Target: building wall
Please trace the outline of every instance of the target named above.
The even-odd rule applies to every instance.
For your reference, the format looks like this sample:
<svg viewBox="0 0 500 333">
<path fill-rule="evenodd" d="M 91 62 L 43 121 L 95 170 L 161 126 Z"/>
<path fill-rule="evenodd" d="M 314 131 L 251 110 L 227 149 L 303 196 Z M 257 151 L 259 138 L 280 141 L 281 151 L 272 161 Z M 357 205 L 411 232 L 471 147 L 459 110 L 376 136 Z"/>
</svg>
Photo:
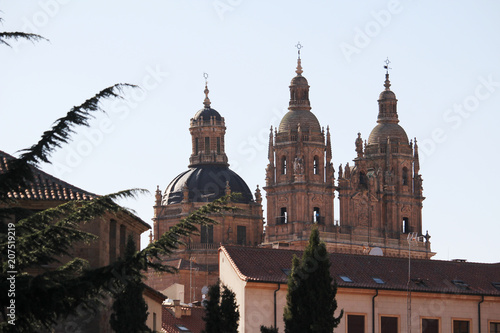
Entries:
<svg viewBox="0 0 500 333">
<path fill-rule="evenodd" d="M 372 325 L 374 324 L 375 332 L 381 332 L 381 317 L 386 316 L 398 318 L 399 332 L 407 332 L 407 291 L 392 291 L 380 290 L 375 298 L 375 312 L 373 317 L 372 310 L 372 301 L 377 293 L 375 289 L 347 288 L 339 288 L 337 294 L 338 308 L 334 315 L 339 316 L 340 309 L 344 309 L 344 316 L 334 332 L 347 332 L 347 316 L 352 314 L 365 316 L 365 332 L 372 332 Z M 258 332 L 261 325 L 270 326 L 274 325 L 274 292 L 277 288 L 277 283 L 244 282 L 233 268 L 224 253 L 220 251 L 220 271 L 221 281 L 235 292 L 240 312 L 240 321 L 239 332 Z M 470 332 L 478 332 L 478 304 L 481 300 L 481 296 L 467 296 L 454 294 L 422 293 L 412 292 L 412 305 L 411 328 L 413 332 L 421 332 L 421 326 L 422 318 L 439 318 L 440 332 L 453 332 L 453 319 L 470 320 Z M 485 297 L 481 307 L 481 332 L 489 332 L 489 321 L 500 322 L 500 297 Z M 281 284 L 280 289 L 277 293 L 277 320 L 279 331 L 284 332 L 283 311 L 286 304 L 287 284 Z"/>
<path fill-rule="evenodd" d="M 149 311 L 148 317 L 146 321 L 146 324 L 151 330 L 160 331 L 162 326 L 162 304 L 156 300 L 146 295 L 144 295 L 144 299 L 148 307 L 148 313 Z"/>
</svg>

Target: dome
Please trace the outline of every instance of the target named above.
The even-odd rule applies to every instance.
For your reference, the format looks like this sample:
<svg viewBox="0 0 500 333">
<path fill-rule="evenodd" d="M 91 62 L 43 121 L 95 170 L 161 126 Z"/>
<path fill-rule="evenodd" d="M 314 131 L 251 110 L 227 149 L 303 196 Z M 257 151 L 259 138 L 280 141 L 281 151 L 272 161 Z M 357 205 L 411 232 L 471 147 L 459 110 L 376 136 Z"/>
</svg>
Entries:
<svg viewBox="0 0 500 333">
<path fill-rule="evenodd" d="M 306 110 L 294 110 L 286 113 L 282 119 L 279 126 L 279 132 L 285 132 L 291 130 L 296 132 L 298 124 L 300 124 L 302 132 L 308 132 L 308 131 L 321 133 L 321 129 L 320 124 L 318 120 L 315 115 L 311 112 Z"/>
<path fill-rule="evenodd" d="M 300 75 L 296 75 L 291 81 L 291 85 L 303 85 L 308 86 L 308 82 L 306 78 Z"/>
<path fill-rule="evenodd" d="M 222 118 L 218 111 L 209 107 L 206 107 L 200 110 L 194 115 L 193 120 L 195 120 L 195 121 L 201 118 L 202 118 L 203 121 L 210 121 L 211 117 L 215 116 L 215 120 L 220 121 Z"/>
<path fill-rule="evenodd" d="M 192 202 L 210 202 L 225 195 L 226 182 L 229 181 L 229 185 L 232 193 L 236 192 L 241 193 L 241 198 L 234 202 L 244 203 L 248 203 L 253 200 L 253 196 L 245 181 L 237 174 L 226 166 L 210 165 L 201 165 L 191 168 L 175 177 L 168 186 L 164 193 L 163 200 L 163 204 L 172 204 L 181 203 L 183 198 L 183 189 L 186 184 L 189 190 L 189 200 Z"/>
<path fill-rule="evenodd" d="M 396 97 L 394 92 L 390 90 L 385 90 L 381 92 L 379 96 L 379 100 L 386 100 L 391 99 L 396 100 Z"/>
<path fill-rule="evenodd" d="M 376 144 L 380 142 L 385 142 L 388 136 L 392 140 L 390 141 L 398 140 L 402 143 L 409 144 L 409 140 L 405 131 L 399 124 L 395 123 L 379 123 L 371 132 L 368 140 L 368 144 Z"/>
</svg>

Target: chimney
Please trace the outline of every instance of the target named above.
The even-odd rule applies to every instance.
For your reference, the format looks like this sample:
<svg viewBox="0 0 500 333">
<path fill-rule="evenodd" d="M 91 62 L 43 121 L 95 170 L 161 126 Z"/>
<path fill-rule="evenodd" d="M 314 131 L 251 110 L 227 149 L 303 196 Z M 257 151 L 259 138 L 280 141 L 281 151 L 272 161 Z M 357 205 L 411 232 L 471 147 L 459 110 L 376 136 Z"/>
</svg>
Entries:
<svg viewBox="0 0 500 333">
<path fill-rule="evenodd" d="M 174 310 L 175 318 L 181 318 L 182 315 L 181 310 L 180 300 L 174 300 Z"/>
</svg>

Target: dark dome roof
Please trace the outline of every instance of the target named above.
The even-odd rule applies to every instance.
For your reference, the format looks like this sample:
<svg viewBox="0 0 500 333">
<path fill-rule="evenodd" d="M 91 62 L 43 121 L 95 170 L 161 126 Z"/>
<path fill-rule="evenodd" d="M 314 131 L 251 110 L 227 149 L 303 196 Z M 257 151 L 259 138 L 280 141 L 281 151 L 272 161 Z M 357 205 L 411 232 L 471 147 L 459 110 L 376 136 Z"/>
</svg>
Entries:
<svg viewBox="0 0 500 333">
<path fill-rule="evenodd" d="M 222 119 L 221 114 L 220 116 L 219 112 L 214 109 L 207 107 L 200 110 L 194 115 L 193 120 L 197 120 L 201 117 L 203 121 L 210 121 L 210 118 L 214 116 L 215 116 L 216 120 L 219 121 Z"/>
<path fill-rule="evenodd" d="M 396 123 L 379 123 L 371 132 L 368 140 L 368 144 L 375 144 L 381 141 L 386 142 L 388 136 L 392 141 L 396 139 L 403 143 L 409 144 L 408 138 L 406 133 L 404 129 L 400 125 Z"/>
<path fill-rule="evenodd" d="M 390 99 L 396 99 L 396 96 L 394 92 L 390 90 L 385 90 L 381 92 L 379 96 L 379 100 Z"/>
<path fill-rule="evenodd" d="M 173 179 L 164 192 L 163 201 L 164 204 L 171 204 L 180 203 L 183 198 L 183 188 L 185 184 L 189 189 L 189 200 L 193 202 L 210 202 L 225 195 L 226 182 L 229 181 L 229 185 L 232 193 L 236 192 L 241 193 L 241 198 L 234 201 L 242 203 L 248 203 L 253 200 L 253 196 L 245 181 L 237 174 L 226 166 L 212 165 L 202 165 L 190 168 Z M 214 194 L 206 198 L 204 195 Z"/>
<path fill-rule="evenodd" d="M 282 119 L 279 126 L 279 132 L 285 132 L 289 130 L 293 131 L 297 130 L 297 126 L 300 122 L 301 130 L 303 132 L 307 132 L 310 128 L 311 132 L 317 132 L 321 133 L 321 129 L 320 124 L 318 120 L 315 115 L 311 112 L 306 110 L 294 110 L 286 113 Z"/>
<path fill-rule="evenodd" d="M 291 79 L 291 85 L 308 85 L 308 82 L 306 78 L 300 75 L 298 75 Z"/>
</svg>

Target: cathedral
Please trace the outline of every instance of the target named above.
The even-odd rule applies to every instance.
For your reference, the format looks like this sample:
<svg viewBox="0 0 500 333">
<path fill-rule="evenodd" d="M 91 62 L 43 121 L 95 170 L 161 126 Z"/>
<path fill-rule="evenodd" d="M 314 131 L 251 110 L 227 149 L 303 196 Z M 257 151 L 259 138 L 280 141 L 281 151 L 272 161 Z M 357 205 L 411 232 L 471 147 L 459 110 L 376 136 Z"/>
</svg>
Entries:
<svg viewBox="0 0 500 333">
<path fill-rule="evenodd" d="M 259 187 L 252 193 L 243 179 L 229 168 L 228 158 L 225 153 L 225 121 L 219 112 L 212 108 L 207 84 L 205 84 L 203 107 L 189 120 L 192 147 L 187 170 L 174 178 L 163 192 L 157 188 L 154 209 L 154 240 L 189 214 L 206 203 L 231 193 L 240 193 L 233 203 L 239 210 L 212 216 L 219 224 L 208 226 L 202 226 L 199 235 L 190 237 L 183 248 L 167 260 L 180 270 L 176 277 L 150 274 L 148 285 L 168 293 L 171 285 L 179 285 L 189 292 L 189 296 L 176 294 L 178 298 L 188 301 L 200 300 L 202 287 L 214 283 L 218 276 L 218 248 L 222 245 L 234 245 L 299 250 L 305 248 L 312 227 L 316 226 L 330 253 L 362 254 L 391 257 L 408 257 L 410 250 L 412 258 L 429 259 L 435 254 L 431 251 L 429 233 L 422 234 L 422 178 L 419 172 L 418 140 L 409 140 L 405 130 L 399 125 L 396 94 L 391 90 L 388 69 L 385 75 L 384 89 L 379 95 L 377 123 L 365 142 L 359 132 L 354 142 L 355 154 L 352 165 L 340 166 L 336 175 L 332 160 L 333 155 L 329 127 L 324 128 L 311 110 L 309 95 L 309 84 L 303 73 L 299 49 L 295 76 L 291 81 L 289 106 L 278 127 L 270 130 L 268 153 L 269 162 L 265 171 L 266 221 L 263 217 L 262 196 Z M 334 201 L 338 192 L 340 220 L 334 220 Z"/>
</svg>

